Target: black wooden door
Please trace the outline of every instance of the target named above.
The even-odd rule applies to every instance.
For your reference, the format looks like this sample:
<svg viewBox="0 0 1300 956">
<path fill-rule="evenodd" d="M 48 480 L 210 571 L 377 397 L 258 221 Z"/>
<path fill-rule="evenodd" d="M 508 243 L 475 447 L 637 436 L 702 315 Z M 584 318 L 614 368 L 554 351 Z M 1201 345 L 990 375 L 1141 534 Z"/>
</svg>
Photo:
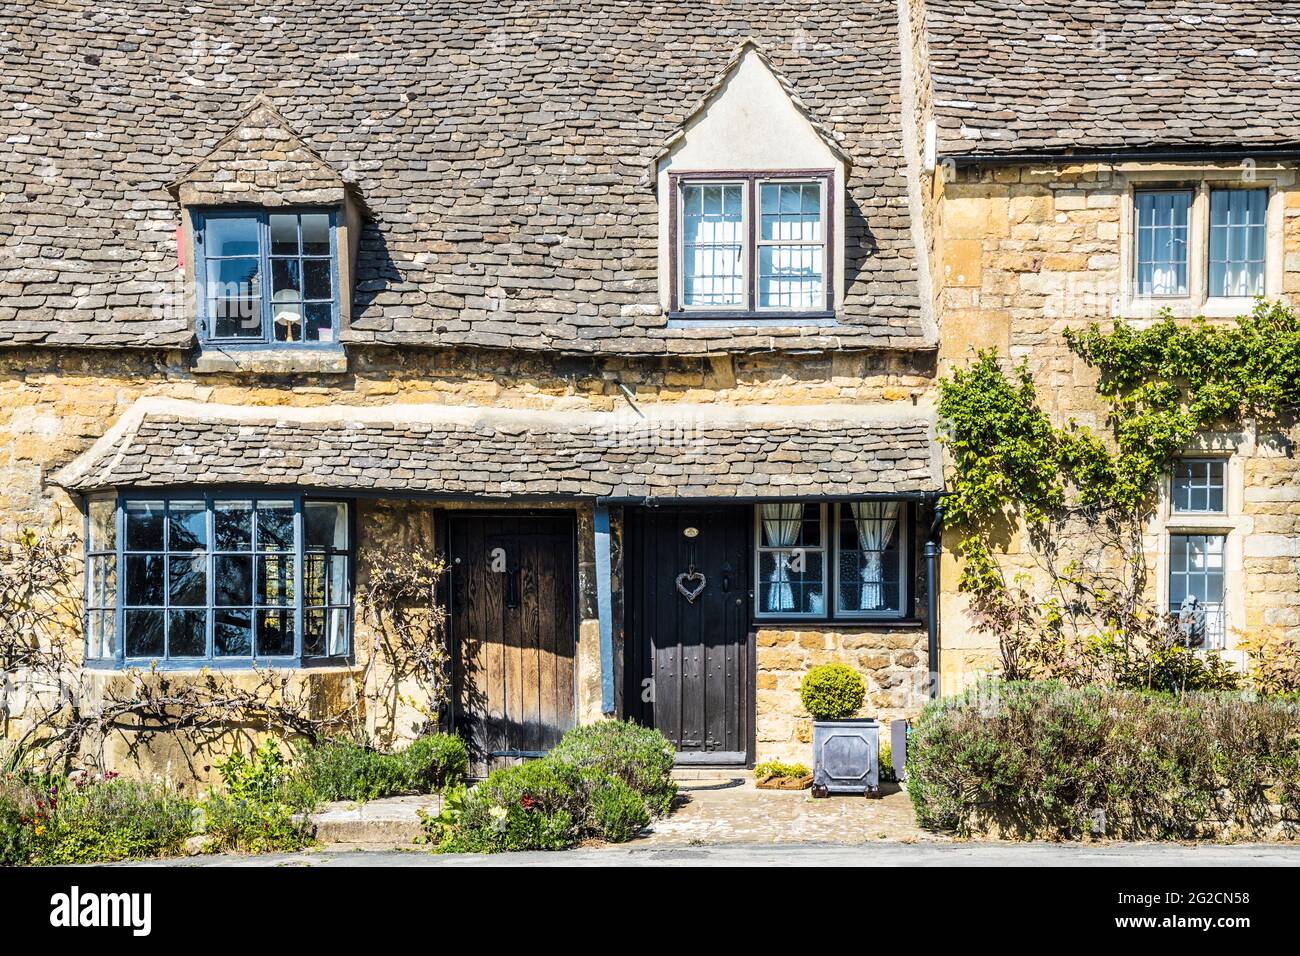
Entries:
<svg viewBox="0 0 1300 956">
<path fill-rule="evenodd" d="M 678 746 L 678 763 L 743 764 L 749 761 L 752 717 L 752 651 L 748 626 L 748 510 L 740 507 L 694 508 L 663 507 L 628 511 L 625 567 L 628 577 L 625 705 L 630 716 L 657 728 Z"/>
<path fill-rule="evenodd" d="M 450 515 L 449 538 L 455 715 L 457 728 L 469 743 L 479 773 L 513 760 L 546 752 L 575 721 L 574 674 L 575 612 L 575 544 L 573 516 L 495 515 Z"/>
</svg>

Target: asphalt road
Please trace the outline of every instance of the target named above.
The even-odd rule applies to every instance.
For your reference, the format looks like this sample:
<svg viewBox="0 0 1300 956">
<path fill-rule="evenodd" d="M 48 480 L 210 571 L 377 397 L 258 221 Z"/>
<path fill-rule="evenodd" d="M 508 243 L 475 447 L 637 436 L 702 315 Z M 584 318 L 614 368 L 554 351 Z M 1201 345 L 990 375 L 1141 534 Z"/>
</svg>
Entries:
<svg viewBox="0 0 1300 956">
<path fill-rule="evenodd" d="M 882 841 L 856 845 L 740 844 L 706 846 L 644 847 L 632 846 L 491 855 L 436 855 L 420 850 L 388 849 L 323 849 L 294 854 L 195 857 L 186 860 L 129 864 L 135 866 L 298 866 L 321 867 L 375 866 L 388 867 L 439 866 L 445 867 L 558 866 L 819 866 L 1052 866 L 1065 867 L 1166 866 L 1189 867 L 1245 866 L 1300 866 L 1300 845 L 1268 844 L 1194 845 L 1144 843 L 1092 845 L 924 842 L 904 843 Z"/>
</svg>

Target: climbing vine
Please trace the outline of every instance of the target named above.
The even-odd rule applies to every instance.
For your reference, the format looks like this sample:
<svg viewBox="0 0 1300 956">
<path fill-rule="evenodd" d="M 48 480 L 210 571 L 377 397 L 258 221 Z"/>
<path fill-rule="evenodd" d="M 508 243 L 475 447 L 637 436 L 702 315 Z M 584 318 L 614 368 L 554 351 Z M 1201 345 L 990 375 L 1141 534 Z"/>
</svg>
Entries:
<svg viewBox="0 0 1300 956">
<path fill-rule="evenodd" d="M 1011 677 L 1055 676 L 1079 682 L 1098 680 L 1179 684 L 1167 667 L 1142 666 L 1182 652 L 1165 616 L 1148 606 L 1142 528 L 1153 511 L 1159 479 L 1201 433 L 1250 420 L 1282 428 L 1300 405 L 1300 318 L 1285 305 L 1260 303 L 1250 314 L 1230 323 L 1177 323 L 1167 314 L 1146 328 L 1127 323 L 1064 332 L 1070 349 L 1099 373 L 1097 391 L 1106 410 L 1105 426 L 1095 431 L 1071 420 L 1055 425 L 1041 406 L 1028 362 L 1008 369 L 994 352 L 981 352 L 972 363 L 940 382 L 940 415 L 953 469 L 945 508 L 949 525 L 960 529 L 961 589 L 969 595 L 977 625 L 999 636 L 1004 670 Z M 1005 547 L 1020 527 L 1027 537 L 1033 566 L 1010 566 Z M 1226 675 L 1183 675 L 1202 684 L 1232 680 Z M 1200 666 L 1186 653 L 1171 668 Z"/>
</svg>

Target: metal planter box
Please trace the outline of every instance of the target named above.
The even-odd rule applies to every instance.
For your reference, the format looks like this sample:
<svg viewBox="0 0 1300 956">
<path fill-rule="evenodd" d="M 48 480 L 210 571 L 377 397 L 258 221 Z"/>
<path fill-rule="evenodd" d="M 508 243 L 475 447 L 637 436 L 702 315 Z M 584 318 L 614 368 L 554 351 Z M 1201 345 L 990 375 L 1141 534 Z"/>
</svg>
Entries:
<svg viewBox="0 0 1300 956">
<path fill-rule="evenodd" d="M 813 721 L 814 770 L 813 796 L 826 796 L 832 793 L 879 796 L 879 742 L 880 726 L 876 720 L 868 718 L 831 721 Z"/>
</svg>

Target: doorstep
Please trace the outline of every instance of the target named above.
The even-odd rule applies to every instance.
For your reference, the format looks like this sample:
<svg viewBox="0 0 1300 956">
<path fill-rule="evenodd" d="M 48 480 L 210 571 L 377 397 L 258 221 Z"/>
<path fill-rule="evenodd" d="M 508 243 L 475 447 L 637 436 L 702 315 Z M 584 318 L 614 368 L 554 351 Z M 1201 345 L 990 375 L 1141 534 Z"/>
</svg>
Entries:
<svg viewBox="0 0 1300 956">
<path fill-rule="evenodd" d="M 422 795 L 379 799 L 363 803 L 349 802 L 328 803 L 310 816 L 317 840 L 324 844 L 382 845 L 411 845 L 423 833 L 418 813 L 435 814 L 441 810 L 441 797 L 437 795 Z"/>
</svg>

